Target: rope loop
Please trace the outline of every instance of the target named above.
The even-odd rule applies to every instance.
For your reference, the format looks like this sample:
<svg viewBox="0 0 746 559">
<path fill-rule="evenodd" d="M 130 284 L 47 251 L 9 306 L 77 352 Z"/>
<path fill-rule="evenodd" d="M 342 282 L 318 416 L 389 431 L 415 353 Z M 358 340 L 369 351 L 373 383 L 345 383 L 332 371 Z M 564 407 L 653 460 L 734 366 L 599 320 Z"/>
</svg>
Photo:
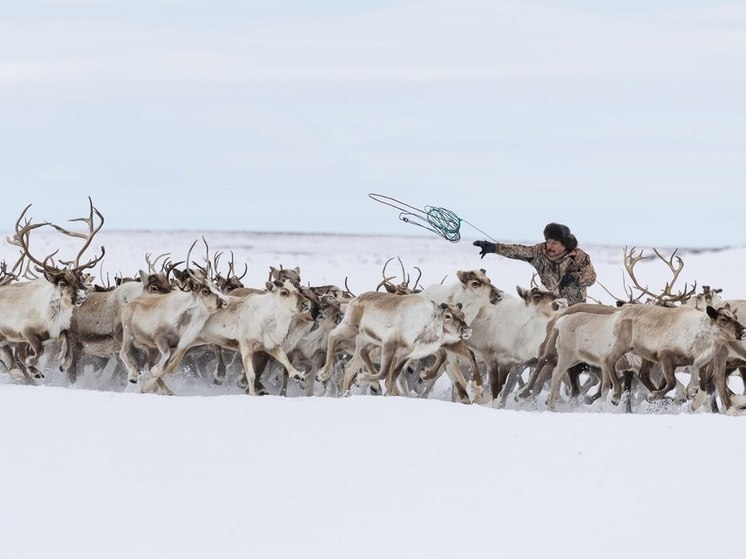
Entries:
<svg viewBox="0 0 746 559">
<path fill-rule="evenodd" d="M 399 210 L 399 220 L 417 226 L 432 232 L 451 242 L 456 243 L 461 240 L 461 224 L 465 223 L 492 239 L 488 235 L 450 210 L 445 208 L 430 206 L 425 206 L 424 210 L 415 207 L 388 196 L 374 193 L 368 193 L 371 199 Z"/>
</svg>

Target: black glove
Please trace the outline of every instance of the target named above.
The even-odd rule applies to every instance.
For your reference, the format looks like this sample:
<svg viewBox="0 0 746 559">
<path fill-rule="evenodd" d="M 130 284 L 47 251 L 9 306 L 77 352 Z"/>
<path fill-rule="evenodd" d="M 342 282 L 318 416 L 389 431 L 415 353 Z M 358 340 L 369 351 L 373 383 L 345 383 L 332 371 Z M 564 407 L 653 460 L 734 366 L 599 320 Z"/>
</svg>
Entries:
<svg viewBox="0 0 746 559">
<path fill-rule="evenodd" d="M 496 244 L 488 241 L 473 241 L 473 245 L 480 248 L 480 257 L 483 258 L 487 254 L 496 252 Z"/>
<path fill-rule="evenodd" d="M 575 271 L 567 272 L 561 280 L 558 287 L 563 288 L 573 285 L 578 285 L 579 279 L 579 272 Z"/>
</svg>

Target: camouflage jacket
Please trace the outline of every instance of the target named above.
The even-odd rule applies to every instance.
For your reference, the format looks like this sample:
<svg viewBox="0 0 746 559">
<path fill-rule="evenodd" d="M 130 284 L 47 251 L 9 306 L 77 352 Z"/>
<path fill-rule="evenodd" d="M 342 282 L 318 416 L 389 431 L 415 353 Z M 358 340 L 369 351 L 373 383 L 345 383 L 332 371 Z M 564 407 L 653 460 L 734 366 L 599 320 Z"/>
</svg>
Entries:
<svg viewBox="0 0 746 559">
<path fill-rule="evenodd" d="M 513 244 L 505 244 L 497 243 L 495 253 L 502 256 L 527 262 L 535 268 L 543 285 L 549 290 L 556 294 L 567 299 L 570 305 L 586 301 L 586 288 L 594 283 L 596 279 L 596 274 L 587 253 L 580 249 L 575 249 L 559 260 L 555 261 L 550 260 L 546 253 L 546 243 L 540 243 L 532 246 Z"/>
</svg>

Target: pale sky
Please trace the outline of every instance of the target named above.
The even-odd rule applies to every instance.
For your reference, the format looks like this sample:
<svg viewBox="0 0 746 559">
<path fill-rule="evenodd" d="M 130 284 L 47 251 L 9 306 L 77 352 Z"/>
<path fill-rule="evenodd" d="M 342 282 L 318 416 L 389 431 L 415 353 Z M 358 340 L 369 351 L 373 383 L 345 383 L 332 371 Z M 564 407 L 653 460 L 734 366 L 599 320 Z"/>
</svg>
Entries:
<svg viewBox="0 0 746 559">
<path fill-rule="evenodd" d="M 746 244 L 742 223 L 746 210 L 746 3 L 713 1 L 657 0 L 614 2 L 540 0 L 328 1 L 29 0 L 5 5 L 0 23 L 0 176 L 4 197 L 0 209 L 0 229 L 9 230 L 26 203 L 34 217 L 59 221 L 86 213 L 88 194 L 106 217 L 106 228 L 181 229 L 416 234 L 422 231 L 397 221 L 396 212 L 370 201 L 367 192 L 382 192 L 416 206 L 445 206 L 500 240 L 538 240 L 547 221 L 566 222 L 582 243 L 714 246 Z M 464 236 L 482 236 L 465 227 Z"/>
</svg>

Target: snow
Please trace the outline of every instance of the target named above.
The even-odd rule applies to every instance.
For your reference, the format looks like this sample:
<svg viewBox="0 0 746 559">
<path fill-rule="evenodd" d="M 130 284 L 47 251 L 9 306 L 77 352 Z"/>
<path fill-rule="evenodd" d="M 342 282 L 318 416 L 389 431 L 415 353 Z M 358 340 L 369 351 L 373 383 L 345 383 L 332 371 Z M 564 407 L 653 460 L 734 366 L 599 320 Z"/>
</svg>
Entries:
<svg viewBox="0 0 746 559">
<path fill-rule="evenodd" d="M 4 558 L 297 557 L 345 558 L 494 556 L 511 557 L 676 557 L 723 556 L 733 550 L 732 538 L 741 532 L 737 468 L 746 458 L 744 419 L 678 409 L 647 409 L 650 413 L 625 414 L 609 405 L 556 412 L 502 410 L 449 403 L 445 388 L 428 400 L 359 396 L 345 398 L 247 397 L 231 383 L 218 388 L 197 377 L 174 379 L 175 397 L 141 395 L 89 369 L 75 387 L 67 386 L 63 376 L 49 371 L 44 386 L 15 386 L 7 374 L 0 375 L 0 445 L 0 549 Z M 106 245 L 104 272 L 132 274 L 144 265 L 143 252 L 172 252 L 173 259 L 182 259 L 192 241 L 204 234 L 212 250 L 234 250 L 237 262 L 249 261 L 248 285 L 262 285 L 270 265 L 300 266 L 303 278 L 313 284 L 348 282 L 355 292 L 376 288 L 384 261 L 398 254 L 415 280 L 414 266 L 421 267 L 426 285 L 462 269 L 485 268 L 495 284 L 507 291 L 530 283 L 530 266 L 491 256 L 480 261 L 469 240 L 453 245 L 435 237 L 370 237 L 224 232 L 102 232 L 95 245 Z M 683 254 L 686 264 L 681 280 L 724 288 L 725 298 L 746 297 L 735 265 L 746 256 L 743 247 Z M 621 247 L 587 247 L 603 283 L 621 294 Z M 74 255 L 77 241 L 46 232 L 33 238 L 32 249 L 45 256 L 48 247 L 62 247 L 62 257 Z M 669 274 L 662 262 L 641 262 L 640 277 L 652 287 L 661 287 Z M 14 250 L 3 242 L 0 257 L 13 262 Z M 609 303 L 610 297 L 595 287 L 590 294 Z"/>
</svg>

